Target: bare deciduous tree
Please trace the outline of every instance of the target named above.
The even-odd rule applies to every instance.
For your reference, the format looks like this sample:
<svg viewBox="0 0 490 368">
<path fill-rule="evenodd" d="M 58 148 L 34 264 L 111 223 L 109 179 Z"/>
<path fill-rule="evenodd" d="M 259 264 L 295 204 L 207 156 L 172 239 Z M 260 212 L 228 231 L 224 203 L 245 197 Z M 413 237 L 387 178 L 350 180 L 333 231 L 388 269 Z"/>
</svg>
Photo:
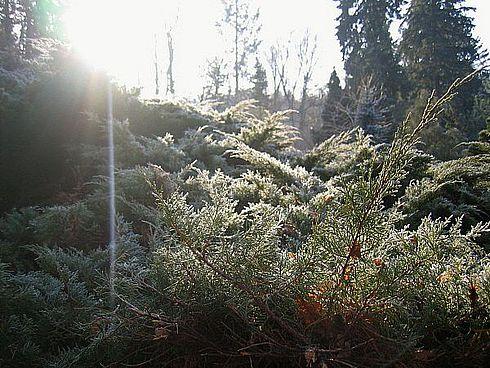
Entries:
<svg viewBox="0 0 490 368">
<path fill-rule="evenodd" d="M 223 58 L 215 57 L 207 61 L 205 75 L 208 81 L 207 90 L 206 94 L 211 95 L 211 97 L 216 98 L 220 94 L 220 90 L 223 86 L 228 78 L 228 74 L 226 73 L 227 67 L 228 67 Z"/>
<path fill-rule="evenodd" d="M 312 143 L 310 130 L 306 121 L 310 107 L 315 107 L 318 103 L 308 102 L 317 98 L 310 98 L 309 94 L 315 67 L 317 63 L 317 38 L 308 31 L 296 42 L 292 36 L 286 41 L 277 43 L 270 48 L 268 55 L 268 61 L 269 71 L 272 78 L 273 89 L 272 106 L 272 110 L 284 109 L 297 110 L 299 114 L 291 115 L 290 123 L 299 128 L 305 141 L 308 144 Z M 279 100 L 281 91 L 285 102 L 286 106 L 280 104 Z"/>
<path fill-rule="evenodd" d="M 270 69 L 270 74 L 272 78 L 272 105 L 271 107 L 275 112 L 278 108 L 278 100 L 280 88 L 279 66 L 277 62 L 279 49 L 274 45 L 270 47 L 267 57 L 267 62 Z"/>
<path fill-rule="evenodd" d="M 299 62 L 299 74 L 302 79 L 302 85 L 300 105 L 299 109 L 300 117 L 300 124 L 304 125 L 306 116 L 308 92 L 310 84 L 317 61 L 317 36 L 312 37 L 309 31 L 307 31 L 301 40 L 297 48 L 297 54 Z"/>
<path fill-rule="evenodd" d="M 168 60 L 167 64 L 166 81 L 166 94 L 175 94 L 175 85 L 174 66 L 175 40 L 174 36 L 179 23 L 179 8 L 176 9 L 176 14 L 171 17 L 171 19 L 166 22 L 165 27 L 165 32 L 167 43 L 167 54 Z"/>
<path fill-rule="evenodd" d="M 223 20 L 217 24 L 223 34 L 232 34 L 233 36 L 231 51 L 233 55 L 233 70 L 235 82 L 235 96 L 239 91 L 240 78 L 247 76 L 248 59 L 250 55 L 255 54 L 261 42 L 259 35 L 261 28 L 260 19 L 260 13 L 259 9 L 255 10 L 251 9 L 249 0 L 222 0 L 225 12 Z"/>
<path fill-rule="evenodd" d="M 154 69 L 155 75 L 154 73 L 155 89 L 155 95 L 159 96 L 160 90 L 160 86 L 159 77 L 160 73 L 159 69 L 158 48 L 158 43 L 157 34 L 154 34 L 154 59 L 153 61 L 154 65 Z"/>
<path fill-rule="evenodd" d="M 285 44 L 278 43 L 270 48 L 268 59 L 269 66 L 273 84 L 273 107 L 277 107 L 278 96 L 281 89 L 287 104 L 287 108 L 292 109 L 298 108 L 300 115 L 300 123 L 306 116 L 308 92 L 317 61 L 317 37 L 312 35 L 308 30 L 298 42 L 291 41 L 292 36 Z M 301 87 L 300 96 L 297 96 L 298 87 Z M 297 97 L 299 97 L 299 106 L 297 107 Z M 293 56 L 292 50 L 296 51 Z"/>
<path fill-rule="evenodd" d="M 175 83 L 173 71 L 174 53 L 174 40 L 173 36 L 174 26 L 167 26 L 166 33 L 167 41 L 168 55 L 168 59 L 167 74 L 166 72 L 167 79 L 166 94 L 171 94 L 172 96 L 175 92 Z"/>
</svg>

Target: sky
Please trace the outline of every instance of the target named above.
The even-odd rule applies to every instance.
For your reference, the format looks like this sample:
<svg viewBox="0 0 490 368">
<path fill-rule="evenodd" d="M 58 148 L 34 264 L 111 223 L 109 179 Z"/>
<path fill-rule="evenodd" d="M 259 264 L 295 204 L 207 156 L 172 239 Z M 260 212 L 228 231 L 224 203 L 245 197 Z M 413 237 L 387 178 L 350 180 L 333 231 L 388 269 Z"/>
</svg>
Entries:
<svg viewBox="0 0 490 368">
<path fill-rule="evenodd" d="M 222 0 L 126 0 L 74 0 L 66 14 L 65 20 L 69 36 L 74 48 L 88 63 L 107 71 L 129 87 L 143 87 L 142 96 L 152 97 L 154 93 L 154 78 L 155 42 L 161 71 L 160 77 L 164 98 L 166 61 L 167 57 L 165 31 L 166 25 L 174 25 L 174 76 L 177 96 L 193 99 L 199 95 L 205 82 L 204 77 L 206 60 L 223 54 L 226 49 L 226 41 L 215 26 L 223 14 Z M 337 10 L 332 0 L 251 0 L 252 6 L 260 8 L 262 26 L 261 37 L 263 41 L 258 56 L 265 61 L 265 53 L 273 43 L 299 39 L 307 30 L 318 38 L 317 62 L 313 78 L 313 89 L 324 87 L 334 66 L 343 75 L 341 55 L 335 33 Z M 490 48 L 490 0 L 468 0 L 466 4 L 478 8 L 474 14 L 476 26 L 475 35 L 480 38 L 484 47 Z"/>
</svg>

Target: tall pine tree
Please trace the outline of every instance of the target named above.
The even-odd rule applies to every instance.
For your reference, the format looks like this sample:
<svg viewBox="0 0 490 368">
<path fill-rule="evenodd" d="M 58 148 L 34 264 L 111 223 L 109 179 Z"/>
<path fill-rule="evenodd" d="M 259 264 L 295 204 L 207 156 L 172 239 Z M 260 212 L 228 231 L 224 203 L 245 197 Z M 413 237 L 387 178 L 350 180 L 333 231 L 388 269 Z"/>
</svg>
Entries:
<svg viewBox="0 0 490 368">
<path fill-rule="evenodd" d="M 252 76 L 251 81 L 253 85 L 252 88 L 252 98 L 256 100 L 263 105 L 267 102 L 268 97 L 267 96 L 267 89 L 268 85 L 267 76 L 266 72 L 261 62 L 256 57 L 255 70 Z"/>
<path fill-rule="evenodd" d="M 338 105 L 341 101 L 342 96 L 343 92 L 337 72 L 334 68 L 330 76 L 329 81 L 327 85 L 327 91 L 323 107 L 321 116 L 323 121 L 329 123 L 334 124 L 337 122 L 339 113 L 338 112 Z"/>
<path fill-rule="evenodd" d="M 390 100 L 395 100 L 397 96 L 403 89 L 403 83 L 402 72 L 389 29 L 392 21 L 400 15 L 400 7 L 404 0 L 335 0 L 341 12 L 338 18 L 337 35 L 345 64 L 347 87 L 352 90 L 358 90 L 364 77 L 371 77 L 376 85 L 381 86 Z"/>
<path fill-rule="evenodd" d="M 472 35 L 474 27 L 473 18 L 467 13 L 475 9 L 464 5 L 466 0 L 412 0 L 404 21 L 404 28 L 400 45 L 401 56 L 416 95 L 424 91 L 442 93 L 458 77 L 463 77 L 473 72 L 486 57 L 486 52 L 482 50 L 479 40 Z M 454 111 L 451 123 L 455 125 L 469 137 L 475 137 L 478 131 L 483 128 L 484 120 L 480 123 L 468 120 L 473 110 L 475 96 L 482 90 L 482 84 L 480 78 L 476 78 L 460 90 L 452 105 Z"/>
<path fill-rule="evenodd" d="M 334 68 L 330 76 L 327 86 L 327 91 L 325 96 L 321 113 L 321 117 L 323 122 L 319 128 L 315 133 L 314 138 L 315 142 L 319 143 L 340 131 L 349 129 L 349 126 L 343 123 L 345 119 L 342 119 L 342 100 L 344 92 L 340 84 L 340 80 L 336 71 Z"/>
</svg>

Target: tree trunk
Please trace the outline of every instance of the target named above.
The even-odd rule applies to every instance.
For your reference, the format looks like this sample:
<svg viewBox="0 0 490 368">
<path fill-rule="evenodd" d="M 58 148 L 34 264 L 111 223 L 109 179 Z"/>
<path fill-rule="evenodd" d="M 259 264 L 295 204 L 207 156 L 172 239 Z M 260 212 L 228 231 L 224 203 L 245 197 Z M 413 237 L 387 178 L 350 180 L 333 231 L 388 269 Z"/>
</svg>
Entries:
<svg viewBox="0 0 490 368">
<path fill-rule="evenodd" d="M 166 89 L 167 94 L 169 93 L 173 95 L 175 92 L 173 73 L 174 50 L 173 43 L 173 39 L 172 35 L 171 30 L 167 30 L 167 39 L 169 58 L 169 62 L 167 72 L 167 91 Z"/>
<path fill-rule="evenodd" d="M 154 38 L 154 59 L 155 79 L 155 93 L 158 97 L 160 91 L 159 88 L 159 67 L 158 62 L 157 43 L 157 36 L 155 33 Z"/>
<path fill-rule="evenodd" d="M 238 49 L 239 28 L 238 21 L 239 17 L 238 16 L 238 0 L 235 0 L 235 96 L 238 96 L 239 86 L 239 71 L 238 58 L 239 54 Z"/>
</svg>

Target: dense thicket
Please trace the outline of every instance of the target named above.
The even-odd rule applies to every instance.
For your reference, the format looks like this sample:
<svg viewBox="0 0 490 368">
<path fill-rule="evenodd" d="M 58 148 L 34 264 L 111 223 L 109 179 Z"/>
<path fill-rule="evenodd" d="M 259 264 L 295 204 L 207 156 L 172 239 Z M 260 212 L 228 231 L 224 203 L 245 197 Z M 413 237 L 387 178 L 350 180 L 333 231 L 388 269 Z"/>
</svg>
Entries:
<svg viewBox="0 0 490 368">
<path fill-rule="evenodd" d="M 123 90 L 115 88 L 115 136 L 118 243 L 114 295 L 110 295 L 107 243 L 107 183 L 104 108 L 107 79 L 90 73 L 76 63 L 49 61 L 50 71 L 34 72 L 35 64 L 18 64 L 1 75 L 13 82 L 3 90 L 2 115 L 16 121 L 8 126 L 7 169 L 6 207 L 22 200 L 33 205 L 9 211 L 0 222 L 0 363 L 6 367 L 79 367 L 136 365 L 149 367 L 258 366 L 383 366 L 387 364 L 412 367 L 437 366 L 481 366 L 487 358 L 489 305 L 488 225 L 490 209 L 488 131 L 481 132 L 481 140 L 465 147 L 466 157 L 441 163 L 417 149 L 419 133 L 432 125 L 452 91 L 441 100 L 431 100 L 415 129 L 407 122 L 401 124 L 391 144 L 377 145 L 360 128 L 334 136 L 304 154 L 294 149 L 297 131 L 287 125 L 289 112 L 269 114 L 245 102 L 221 112 L 185 105 L 162 103 L 143 104 Z M 75 179 L 70 170 L 76 171 L 79 184 L 44 188 L 38 184 L 38 165 L 43 165 L 46 184 Z M 31 197 L 19 195 L 14 186 L 31 190 Z"/>
<path fill-rule="evenodd" d="M 281 107 L 280 87 L 288 106 L 296 106 L 291 81 L 273 81 L 274 96 L 267 96 L 267 73 L 257 57 L 250 90 L 240 92 L 257 100 L 230 104 L 239 94 L 214 107 L 184 103 L 140 100 L 137 90 L 128 91 L 80 63 L 58 43 L 41 37 L 55 31 L 57 1 L 0 1 L 0 293 L 0 367 L 9 367 L 329 367 L 482 367 L 490 350 L 490 137 L 488 80 L 483 72 L 453 82 L 450 75 L 473 73 L 481 59 L 478 43 L 471 35 L 472 23 L 460 1 L 412 1 L 405 19 L 405 30 L 400 48 L 391 38 L 388 25 L 399 15 L 402 1 L 337 0 L 341 11 L 338 32 L 346 63 L 347 80 L 344 87 L 335 71 L 331 75 L 321 112 L 311 113 L 315 101 L 307 101 L 315 48 L 305 36 L 299 48 L 305 52 L 300 118 L 326 120 L 316 132 L 317 146 L 299 151 L 303 131 L 294 128 L 294 111 L 269 112 L 264 106 Z M 111 276 L 108 251 L 107 100 L 109 87 L 113 91 L 117 230 L 116 264 Z M 259 17 L 237 19 L 235 12 L 244 1 L 227 1 L 225 21 L 235 29 L 235 87 L 239 89 L 246 69 L 238 49 L 242 25 Z M 210 95 L 220 103 L 225 67 L 219 59 L 210 62 Z M 428 47 L 416 36 L 429 30 L 431 22 L 440 26 L 440 50 L 431 54 L 438 40 L 427 36 Z M 287 55 L 274 48 L 276 79 L 284 78 Z M 418 41 L 423 64 L 412 50 Z M 413 111 L 405 120 L 399 118 L 407 111 Z"/>
<path fill-rule="evenodd" d="M 82 185 L 91 175 L 106 173 L 95 169 L 94 159 L 84 148 L 88 145 L 105 146 L 105 139 L 101 135 L 101 126 L 94 120 L 94 116 L 105 116 L 108 86 L 108 77 L 93 72 L 50 41 L 39 41 L 39 46 L 45 51 L 47 42 L 50 52 L 45 52 L 30 60 L 21 59 L 6 52 L 0 52 L 0 89 L 2 131 L 1 168 L 2 173 L 0 207 L 2 211 L 12 207 L 35 203 L 40 204 L 54 201 L 56 195 Z M 170 103 L 155 104 L 151 102 L 144 103 L 137 99 L 137 91 L 127 91 L 123 88 L 114 90 L 115 117 L 121 121 L 130 120 L 133 133 L 148 137 L 169 133 L 178 138 L 182 137 L 186 129 L 208 124 L 206 120 L 193 107 Z"/>
</svg>

